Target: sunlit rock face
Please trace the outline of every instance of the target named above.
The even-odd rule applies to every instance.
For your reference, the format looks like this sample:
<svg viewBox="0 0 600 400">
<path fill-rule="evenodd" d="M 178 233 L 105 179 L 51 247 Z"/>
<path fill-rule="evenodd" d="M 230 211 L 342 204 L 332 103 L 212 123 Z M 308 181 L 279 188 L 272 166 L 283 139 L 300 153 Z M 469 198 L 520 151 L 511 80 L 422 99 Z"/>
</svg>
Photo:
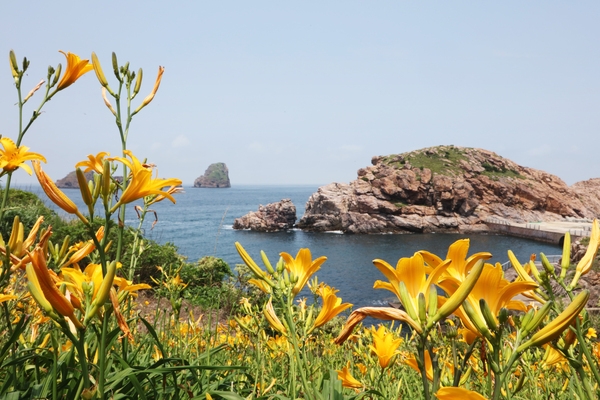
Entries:
<svg viewBox="0 0 600 400">
<path fill-rule="evenodd" d="M 258 211 L 254 211 L 247 214 L 240 218 L 235 219 L 233 229 L 246 229 L 264 232 L 274 232 L 287 230 L 293 228 L 296 221 L 296 208 L 290 199 L 284 199 L 278 202 L 265 205 L 267 206 L 260 205 Z"/>
<path fill-rule="evenodd" d="M 438 146 L 400 154 L 373 157 L 371 165 L 358 170 L 357 179 L 347 184 L 333 183 L 319 188 L 307 202 L 304 215 L 298 223 L 299 228 L 312 231 L 339 231 L 350 233 L 454 232 L 484 232 L 488 230 L 485 221 L 489 218 L 498 218 L 507 222 L 556 221 L 567 217 L 584 218 L 594 218 L 600 215 L 600 179 L 594 179 L 568 186 L 558 177 L 545 172 L 519 165 L 488 150 L 453 146 Z"/>
</svg>

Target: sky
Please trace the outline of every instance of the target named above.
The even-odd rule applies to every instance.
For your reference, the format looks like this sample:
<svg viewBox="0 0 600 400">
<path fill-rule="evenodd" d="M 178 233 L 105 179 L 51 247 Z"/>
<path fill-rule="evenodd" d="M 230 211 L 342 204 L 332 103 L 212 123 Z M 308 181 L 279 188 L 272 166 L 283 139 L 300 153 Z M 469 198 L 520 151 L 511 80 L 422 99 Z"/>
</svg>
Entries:
<svg viewBox="0 0 600 400">
<path fill-rule="evenodd" d="M 370 164 L 372 156 L 407 152 L 430 146 L 449 144 L 489 149 L 520 164 L 556 174 L 568 184 L 600 176 L 600 3 L 591 1 L 566 2 L 550 1 L 507 2 L 309 1 L 57 1 L 48 2 L 32 1 L 2 1 L 0 12 L 0 134 L 16 139 L 18 124 L 17 94 L 9 68 L 8 55 L 12 48 L 20 61 L 25 56 L 32 62 L 22 85 L 25 94 L 46 76 L 48 66 L 66 62 L 59 50 L 73 52 L 87 59 L 95 51 L 113 88 L 117 84 L 110 67 L 113 50 L 122 65 L 129 60 L 132 70 L 144 69 L 143 85 L 134 107 L 151 91 L 159 65 L 165 68 L 161 86 L 152 103 L 133 118 L 127 147 L 138 157 L 157 165 L 159 177 L 178 177 L 188 186 L 213 162 L 226 162 L 232 184 L 323 184 L 355 180 L 357 170 Z M 111 112 L 104 106 L 97 78 L 92 71 L 53 98 L 21 142 L 47 158 L 44 169 L 55 181 L 74 169 L 75 163 L 103 150 L 119 156 L 120 140 Z M 37 180 L 18 170 L 12 182 L 32 185 Z M 27 117 L 42 99 L 38 92 L 24 107 Z"/>
</svg>

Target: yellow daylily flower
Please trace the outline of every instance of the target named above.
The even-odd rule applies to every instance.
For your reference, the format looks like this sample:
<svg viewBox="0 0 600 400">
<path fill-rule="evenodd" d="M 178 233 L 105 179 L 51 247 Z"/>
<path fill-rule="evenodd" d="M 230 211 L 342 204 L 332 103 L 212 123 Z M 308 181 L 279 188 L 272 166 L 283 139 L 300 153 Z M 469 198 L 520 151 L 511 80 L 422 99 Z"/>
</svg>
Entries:
<svg viewBox="0 0 600 400">
<path fill-rule="evenodd" d="M 69 52 L 59 51 L 64 54 L 67 60 L 67 66 L 64 74 L 57 87 L 57 91 L 64 89 L 72 84 L 83 75 L 93 69 L 93 65 L 87 60 L 81 60 L 80 57 L 75 54 Z"/>
<path fill-rule="evenodd" d="M 526 312 L 528 310 L 523 302 L 516 300 L 511 300 L 517 295 L 537 288 L 537 284 L 533 282 L 521 282 L 521 281 L 509 283 L 504 277 L 501 265 L 498 262 L 495 266 L 491 264 L 485 264 L 482 273 L 465 301 L 475 310 L 477 321 L 472 321 L 467 315 L 462 305 L 454 312 L 461 320 L 467 329 L 481 336 L 481 324 L 485 324 L 485 320 L 480 305 L 480 300 L 484 299 L 491 310 L 494 320 L 498 324 L 497 316 L 502 308 Z M 456 289 L 457 282 L 451 278 L 447 278 L 438 284 L 447 292 Z"/>
<path fill-rule="evenodd" d="M 438 390 L 435 395 L 440 400 L 486 400 L 486 398 L 476 392 L 468 390 L 463 388 L 457 387 L 443 387 Z"/>
<path fill-rule="evenodd" d="M 352 304 L 348 303 L 342 304 L 342 298 L 336 297 L 337 290 L 326 285 L 325 285 L 318 289 L 318 294 L 322 299 L 322 308 L 313 325 L 309 330 L 308 333 L 312 332 L 316 328 L 322 326 L 343 311 L 352 306 Z"/>
<path fill-rule="evenodd" d="M 389 282 L 376 281 L 373 287 L 377 289 L 386 289 L 394 293 L 398 297 L 409 316 L 415 321 L 419 321 L 424 325 L 427 321 L 420 321 L 418 310 L 418 296 L 424 296 L 427 308 L 429 307 L 430 295 L 430 291 L 436 290 L 434 285 L 436 284 L 450 264 L 452 260 L 446 260 L 442 262 L 434 268 L 425 265 L 423 256 L 418 252 L 409 258 L 400 258 L 395 269 L 384 260 L 377 259 L 373 260 L 373 264 L 388 278 Z M 453 298 L 451 302 L 456 304 L 454 308 L 459 306 L 462 300 Z M 439 303 L 443 303 L 443 297 L 437 296 Z M 461 292 L 456 295 L 462 297 L 464 293 Z M 449 315 L 454 309 L 448 311 Z M 434 317 L 433 314 L 428 317 Z"/>
<path fill-rule="evenodd" d="M 270 285 L 266 282 L 264 280 L 252 278 L 248 280 L 248 284 L 252 284 L 262 291 L 262 292 L 266 294 L 270 294 L 272 293 L 272 289 Z"/>
<path fill-rule="evenodd" d="M 88 160 L 81 161 L 76 164 L 74 168 L 85 167 L 84 172 L 85 173 L 93 171 L 99 174 L 103 174 L 104 163 L 105 159 L 111 154 L 103 151 L 98 153 L 94 157 L 93 153 L 88 155 Z"/>
<path fill-rule="evenodd" d="M 43 216 L 38 217 L 27 238 L 24 238 L 24 228 L 23 223 L 20 222 L 20 218 L 18 215 L 14 217 L 10 238 L 6 244 L 0 234 L 0 246 L 9 246 L 11 254 L 19 258 L 23 257 L 36 240 L 37 234 L 44 220 Z"/>
<path fill-rule="evenodd" d="M 76 245 L 72 246 L 70 250 L 74 248 L 75 252 L 71 256 L 67 262 L 60 267 L 66 267 L 72 264 L 75 264 L 79 262 L 84 258 L 90 254 L 95 250 L 95 245 L 94 240 L 90 239 L 83 244 L 79 243 Z M 102 225 L 97 231 L 95 235 L 97 240 L 100 242 L 104 237 L 104 228 Z"/>
<path fill-rule="evenodd" d="M 555 365 L 566 367 L 568 369 L 568 361 L 562 353 L 557 350 L 549 344 L 543 346 L 546 350 L 543 358 L 542 363 L 545 367 L 549 367 Z"/>
<path fill-rule="evenodd" d="M 297 295 L 303 288 L 312 275 L 319 270 L 321 266 L 327 259 L 325 256 L 321 256 L 313 261 L 310 250 L 306 248 L 298 250 L 295 260 L 290 254 L 283 252 L 279 254 L 283 259 L 285 263 L 285 267 L 290 274 L 290 278 L 297 280 L 292 290 L 293 295 Z"/>
<path fill-rule="evenodd" d="M 274 310 L 272 303 L 272 299 L 270 298 L 264 309 L 264 314 L 267 320 L 271 327 L 279 332 L 284 335 L 287 335 L 287 331 L 283 324 L 277 316 Z"/>
<path fill-rule="evenodd" d="M 152 195 L 151 196 L 147 196 L 143 199 L 147 207 L 151 205 L 162 201 L 168 196 L 164 195 Z M 179 186 L 172 186 L 166 190 L 166 194 L 171 195 L 182 193 L 185 192 L 183 188 Z"/>
<path fill-rule="evenodd" d="M 425 354 L 425 375 L 429 381 L 433 381 L 433 367 L 429 351 L 425 351 L 424 356 Z M 417 360 L 414 354 L 412 354 L 403 362 L 409 366 L 418 373 L 420 374 L 421 372 L 419 368 Z"/>
<path fill-rule="evenodd" d="M 518 280 L 522 281 L 527 282 L 538 284 L 538 282 L 531 277 L 528 272 L 525 268 L 518 260 L 514 254 L 510 249 L 508 252 L 508 257 L 510 261 L 518 276 Z M 534 290 L 528 291 L 521 293 L 525 296 L 542 304 L 543 304 L 547 301 L 537 293 L 535 289 Z"/>
<path fill-rule="evenodd" d="M 178 186 L 182 184 L 181 179 L 172 178 L 168 179 L 152 178 L 152 169 L 145 166 L 128 150 L 124 150 L 124 154 L 132 160 L 122 157 L 116 157 L 115 159 L 128 166 L 131 171 L 131 175 L 128 184 L 119 200 L 111 210 L 113 213 L 120 205 L 129 203 L 136 200 L 153 194 L 164 196 L 176 204 L 176 202 L 172 195 L 162 190 L 164 188 L 170 186 Z"/>
<path fill-rule="evenodd" d="M 596 338 L 597 336 L 597 332 L 595 328 L 589 327 L 585 335 L 588 339 Z"/>
<path fill-rule="evenodd" d="M 0 143 L 3 147 L 0 151 L 0 167 L 3 171 L 10 172 L 20 168 L 24 169 L 29 175 L 32 175 L 32 169 L 24 162 L 30 160 L 40 160 L 46 162 L 46 160 L 44 156 L 40 154 L 32 152 L 28 152 L 29 148 L 30 147 L 22 146 L 17 147 L 13 140 L 7 137 L 0 138 Z"/>
<path fill-rule="evenodd" d="M 373 353 L 377 355 L 381 368 L 385 369 L 389 364 L 396 354 L 400 353 L 396 350 L 402 342 L 402 338 L 395 339 L 392 333 L 387 331 L 384 325 L 380 325 L 376 331 L 373 327 L 372 329 L 373 345 L 369 345 L 369 347 Z"/>
<path fill-rule="evenodd" d="M 14 295 L 0 294 L 0 303 L 2 303 L 11 300 L 17 299 L 17 296 Z"/>
<path fill-rule="evenodd" d="M 349 368 L 351 363 L 348 361 L 347 365 L 340 370 L 335 370 L 338 374 L 338 378 L 342 381 L 342 386 L 349 388 L 362 388 L 363 386 L 361 382 L 354 378 L 351 374 Z"/>
<path fill-rule="evenodd" d="M 32 163 L 38 180 L 44 191 L 51 201 L 68 213 L 77 215 L 85 224 L 89 224 L 87 220 L 80 212 L 74 202 L 67 197 L 54 183 L 50 177 L 41 169 L 40 162 L 35 159 Z"/>
<path fill-rule="evenodd" d="M 449 276 L 453 277 L 462 282 L 465 280 L 469 272 L 480 259 L 487 260 L 491 258 L 492 254 L 488 252 L 478 252 L 467 258 L 470 243 L 470 239 L 460 239 L 453 243 L 449 248 L 445 259 L 452 261 L 443 274 Z M 444 260 L 433 254 L 427 251 L 418 251 L 423 257 L 426 264 L 433 268 L 439 266 Z"/>
</svg>

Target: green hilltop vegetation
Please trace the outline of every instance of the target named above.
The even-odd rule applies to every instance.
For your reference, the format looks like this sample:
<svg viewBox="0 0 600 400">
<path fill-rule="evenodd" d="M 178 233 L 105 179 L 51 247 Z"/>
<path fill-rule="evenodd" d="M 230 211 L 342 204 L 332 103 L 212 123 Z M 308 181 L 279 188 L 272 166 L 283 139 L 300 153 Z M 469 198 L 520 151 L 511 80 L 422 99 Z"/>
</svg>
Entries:
<svg viewBox="0 0 600 400">
<path fill-rule="evenodd" d="M 462 175 L 465 171 L 460 164 L 461 161 L 469 162 L 476 161 L 484 169 L 480 174 L 485 175 L 493 179 L 497 179 L 502 177 L 525 179 L 518 171 L 494 165 L 485 161 L 481 163 L 472 156 L 479 151 L 476 149 L 446 145 L 427 148 L 399 154 L 390 155 L 381 157 L 381 163 L 400 169 L 402 169 L 408 164 L 415 170 L 429 169 L 432 173 L 447 176 L 455 176 Z"/>
</svg>

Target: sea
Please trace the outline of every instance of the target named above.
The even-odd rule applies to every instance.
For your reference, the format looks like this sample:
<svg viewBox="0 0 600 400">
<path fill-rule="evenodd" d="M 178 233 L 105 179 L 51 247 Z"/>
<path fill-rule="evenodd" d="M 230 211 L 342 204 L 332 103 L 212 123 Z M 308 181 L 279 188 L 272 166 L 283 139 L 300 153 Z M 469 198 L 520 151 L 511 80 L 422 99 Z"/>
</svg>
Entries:
<svg viewBox="0 0 600 400">
<path fill-rule="evenodd" d="M 265 233 L 231 229 L 234 220 L 263 205 L 285 199 L 291 199 L 297 210 L 298 219 L 303 215 L 306 202 L 312 193 L 317 191 L 318 186 L 302 185 L 291 186 L 279 185 L 237 185 L 230 188 L 203 188 L 185 187 L 184 192 L 176 195 L 176 205 L 166 200 L 152 206 L 153 212 L 149 213 L 143 226 L 144 236 L 160 243 L 172 242 L 191 263 L 209 254 L 224 259 L 232 269 L 242 262 L 233 243 L 239 242 L 258 264 L 262 265 L 260 251 L 264 250 L 272 264 L 276 263 L 281 252 L 287 252 L 295 256 L 300 248 L 310 248 L 313 257 L 326 256 L 327 260 L 316 274 L 319 280 L 339 290 L 338 295 L 346 302 L 354 303 L 354 307 L 387 305 L 394 297 L 389 291 L 373 289 L 373 282 L 386 279 L 372 264 L 373 259 L 382 259 L 395 266 L 399 258 L 412 256 L 418 250 L 428 250 L 444 259 L 450 244 L 459 239 L 466 238 L 470 239 L 469 255 L 483 250 L 493 254 L 492 262 L 504 263 L 508 260 L 507 251 L 512 250 L 519 260 L 527 261 L 532 253 L 551 255 L 560 254 L 562 250 L 558 246 L 514 237 L 488 234 L 379 234 L 373 235 L 332 233 L 317 233 L 292 230 L 287 232 Z M 20 189 L 34 192 L 61 215 L 66 214 L 48 201 L 40 187 L 24 186 Z M 81 199 L 79 189 L 68 189 L 64 191 L 83 211 L 87 209 Z M 126 224 L 133 226 L 139 225 L 133 204 L 129 204 L 126 215 Z"/>
</svg>

